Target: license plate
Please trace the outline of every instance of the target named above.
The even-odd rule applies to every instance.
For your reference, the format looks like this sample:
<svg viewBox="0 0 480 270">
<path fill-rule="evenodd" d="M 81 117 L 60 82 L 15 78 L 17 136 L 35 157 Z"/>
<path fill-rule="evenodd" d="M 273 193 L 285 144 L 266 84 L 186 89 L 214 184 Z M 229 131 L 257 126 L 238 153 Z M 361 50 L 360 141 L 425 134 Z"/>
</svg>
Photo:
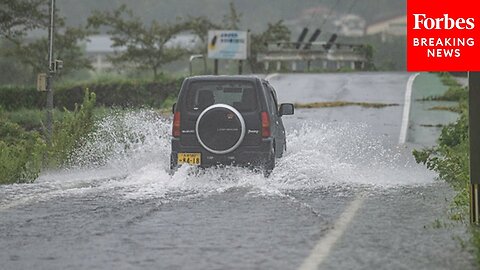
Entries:
<svg viewBox="0 0 480 270">
<path fill-rule="evenodd" d="M 178 164 L 182 164 L 199 165 L 201 164 L 201 153 L 178 153 Z"/>
</svg>

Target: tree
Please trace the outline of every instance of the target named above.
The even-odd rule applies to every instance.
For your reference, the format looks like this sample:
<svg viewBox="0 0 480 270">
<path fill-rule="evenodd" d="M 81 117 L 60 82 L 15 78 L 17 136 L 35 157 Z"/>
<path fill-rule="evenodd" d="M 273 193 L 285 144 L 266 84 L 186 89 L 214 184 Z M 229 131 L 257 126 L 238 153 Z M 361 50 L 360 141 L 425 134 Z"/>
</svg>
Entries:
<svg viewBox="0 0 480 270">
<path fill-rule="evenodd" d="M 161 24 L 153 19 L 150 25 L 144 25 L 138 17 L 134 17 L 132 11 L 127 9 L 125 5 L 123 5 L 112 13 L 95 11 L 88 19 L 88 24 L 91 28 L 98 29 L 103 26 L 108 28 L 107 32 L 111 37 L 113 44 L 112 46 L 124 50 L 119 50 L 115 55 L 110 57 L 110 60 L 115 63 L 132 63 L 143 69 L 148 69 L 153 72 L 154 78 L 158 77 L 160 68 L 165 64 L 169 63 L 178 59 L 185 55 L 188 51 L 180 47 L 175 47 L 167 46 L 168 41 L 181 32 L 188 30 L 192 28 L 200 32 L 205 30 L 197 25 L 205 20 L 198 19 L 197 23 L 190 21 L 177 22 L 176 24 Z"/>
<path fill-rule="evenodd" d="M 67 27 L 60 32 L 56 32 L 54 37 L 55 43 L 55 57 L 62 60 L 64 63 L 64 67 L 58 75 L 67 74 L 80 69 L 91 68 L 90 61 L 85 56 L 83 51 L 78 44 L 79 41 L 87 38 L 88 32 L 80 28 Z M 16 45 L 5 53 L 6 55 L 17 59 L 24 64 L 30 66 L 34 74 L 45 71 L 48 66 L 48 40 L 46 37 L 27 42 L 22 39 L 14 39 L 10 40 Z"/>
<path fill-rule="evenodd" d="M 5 37 L 7 49 L 3 50 L 0 56 L 2 56 L 31 67 L 26 73 L 31 72 L 34 74 L 44 71 L 48 68 L 48 42 L 47 37 L 33 40 L 25 37 L 28 31 L 39 28 L 47 29 L 49 24 L 49 0 L 4 0 L 0 5 L 0 37 Z M 64 68 L 60 74 L 66 74 L 78 69 L 91 67 L 89 61 L 84 56 L 82 49 L 79 47 L 78 42 L 85 39 L 89 33 L 81 28 L 65 27 L 65 21 L 63 17 L 58 16 L 58 12 L 56 12 L 55 24 L 56 31 L 54 37 L 54 54 L 56 58 L 64 61 Z"/>
<path fill-rule="evenodd" d="M 195 34 L 201 39 L 202 43 L 205 43 L 205 48 L 206 50 L 206 46 L 208 37 L 208 31 L 211 30 L 218 29 L 222 28 L 218 25 L 210 21 L 208 18 L 204 17 L 189 17 L 187 20 L 186 24 L 186 28 L 188 29 Z"/>
<path fill-rule="evenodd" d="M 12 84 L 17 85 L 27 85 L 31 84 L 34 80 L 33 75 L 30 68 L 17 59 L 16 58 L 7 56 L 5 52 L 15 49 L 15 45 L 5 39 L 0 41 L 0 52 L 2 52 L 0 55 L 0 85 Z"/>
<path fill-rule="evenodd" d="M 0 4 L 0 37 L 4 37 L 11 38 L 22 35 L 27 31 L 44 26 L 48 24 L 48 0 L 2 0 Z"/>
<path fill-rule="evenodd" d="M 233 2 L 230 2 L 229 7 L 229 11 L 230 11 L 228 15 L 224 15 L 223 20 L 224 27 L 226 27 L 226 30 L 238 30 L 240 29 L 239 24 L 241 23 L 242 13 L 238 13 Z"/>
<path fill-rule="evenodd" d="M 268 27 L 264 32 L 257 34 L 251 34 L 251 42 L 249 62 L 252 72 L 255 73 L 261 71 L 263 67 L 258 63 L 257 58 L 258 54 L 268 51 L 268 43 L 277 42 L 290 42 L 291 33 L 289 29 L 283 24 L 283 20 L 280 20 L 273 24 L 268 23 Z"/>
<path fill-rule="evenodd" d="M 374 49 L 372 45 L 368 44 L 358 49 L 358 52 L 364 54 L 366 58 L 366 62 L 365 65 L 363 69 L 365 70 L 372 71 L 376 70 L 376 69 L 373 58 L 374 58 Z"/>
</svg>

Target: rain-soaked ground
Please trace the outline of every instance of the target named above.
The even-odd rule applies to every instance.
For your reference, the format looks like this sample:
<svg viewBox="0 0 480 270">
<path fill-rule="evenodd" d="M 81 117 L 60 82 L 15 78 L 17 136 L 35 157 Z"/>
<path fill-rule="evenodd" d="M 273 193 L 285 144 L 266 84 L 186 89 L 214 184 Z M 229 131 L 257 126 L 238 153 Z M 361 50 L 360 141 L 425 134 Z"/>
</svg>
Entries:
<svg viewBox="0 0 480 270">
<path fill-rule="evenodd" d="M 170 121 L 149 110 L 113 114 L 98 123 L 96 131 L 71 159 L 72 168 L 45 173 L 33 184 L 0 186 L 0 269 L 317 269 L 475 269 L 472 257 L 459 240 L 469 238 L 462 226 L 449 222 L 447 212 L 454 193 L 444 184 L 435 180 L 436 175 L 413 161 L 410 144 L 398 145 L 402 119 L 406 84 L 411 73 L 352 73 L 346 74 L 279 75 L 270 78 L 282 102 L 351 101 L 398 103 L 400 105 L 381 109 L 350 107 L 322 109 L 299 109 L 294 116 L 284 118 L 288 136 L 288 150 L 269 178 L 243 168 L 223 168 L 200 171 L 183 166 L 173 177 L 167 173 L 169 150 Z"/>
</svg>

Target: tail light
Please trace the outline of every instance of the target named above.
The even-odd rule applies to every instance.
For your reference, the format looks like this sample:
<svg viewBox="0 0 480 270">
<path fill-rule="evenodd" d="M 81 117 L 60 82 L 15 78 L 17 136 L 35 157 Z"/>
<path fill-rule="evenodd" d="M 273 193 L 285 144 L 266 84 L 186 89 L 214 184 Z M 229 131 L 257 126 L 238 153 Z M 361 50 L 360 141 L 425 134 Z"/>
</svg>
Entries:
<svg viewBox="0 0 480 270">
<path fill-rule="evenodd" d="M 173 124 L 172 133 L 173 137 L 180 137 L 181 132 L 180 123 L 180 111 L 179 113 L 178 111 L 174 113 Z"/>
<path fill-rule="evenodd" d="M 267 112 L 263 112 L 261 113 L 262 129 L 262 137 L 270 137 L 271 134 L 270 129 L 270 121 L 269 116 Z"/>
</svg>

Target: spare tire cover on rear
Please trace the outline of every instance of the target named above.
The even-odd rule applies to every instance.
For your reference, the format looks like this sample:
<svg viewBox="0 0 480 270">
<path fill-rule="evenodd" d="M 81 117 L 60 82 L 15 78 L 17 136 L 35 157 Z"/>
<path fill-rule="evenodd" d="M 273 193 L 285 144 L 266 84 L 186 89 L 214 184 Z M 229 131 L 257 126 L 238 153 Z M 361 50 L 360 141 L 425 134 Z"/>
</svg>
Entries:
<svg viewBox="0 0 480 270">
<path fill-rule="evenodd" d="M 225 154 L 234 151 L 242 143 L 245 133 L 245 123 L 241 114 L 234 107 L 224 104 L 214 104 L 203 111 L 198 118 L 196 124 L 196 135 L 199 142 L 206 150 L 216 154 Z"/>
</svg>

